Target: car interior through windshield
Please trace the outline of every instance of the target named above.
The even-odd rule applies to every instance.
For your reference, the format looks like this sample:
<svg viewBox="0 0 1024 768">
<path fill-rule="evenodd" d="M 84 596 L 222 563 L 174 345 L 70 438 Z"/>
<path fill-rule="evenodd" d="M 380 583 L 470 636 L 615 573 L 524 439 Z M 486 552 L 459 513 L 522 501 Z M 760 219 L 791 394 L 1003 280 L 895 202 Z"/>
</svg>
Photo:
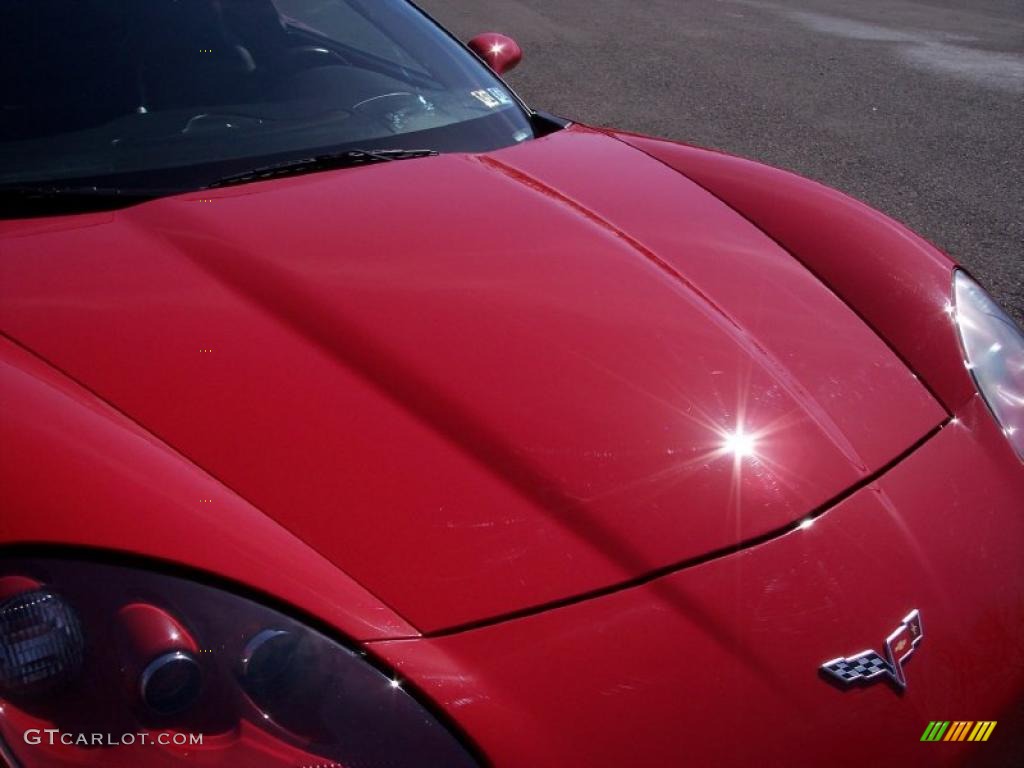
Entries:
<svg viewBox="0 0 1024 768">
<path fill-rule="evenodd" d="M 0 55 L 7 72 L 19 72 L 0 84 L 0 185 L 115 177 L 132 185 L 161 182 L 189 186 L 272 159 L 285 159 L 327 148 L 397 148 L 448 151 L 489 151 L 533 138 L 528 111 L 482 63 L 409 4 L 389 0 L 7 0 L 0 10 L 7 45 Z"/>
</svg>

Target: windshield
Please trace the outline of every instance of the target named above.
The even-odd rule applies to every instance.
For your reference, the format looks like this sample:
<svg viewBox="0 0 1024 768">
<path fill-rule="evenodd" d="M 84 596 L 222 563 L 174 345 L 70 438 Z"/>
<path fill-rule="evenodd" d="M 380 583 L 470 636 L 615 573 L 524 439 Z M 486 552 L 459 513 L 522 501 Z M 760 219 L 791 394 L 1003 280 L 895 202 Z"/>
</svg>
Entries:
<svg viewBox="0 0 1024 768">
<path fill-rule="evenodd" d="M 489 151 L 533 138 L 528 113 L 492 72 L 405 0 L 1 0 L 0 13 L 2 79 L 0 83 L 0 186 L 88 183 L 120 188 L 198 188 L 226 175 L 269 163 L 344 149 L 430 149 L 442 152 Z"/>
</svg>

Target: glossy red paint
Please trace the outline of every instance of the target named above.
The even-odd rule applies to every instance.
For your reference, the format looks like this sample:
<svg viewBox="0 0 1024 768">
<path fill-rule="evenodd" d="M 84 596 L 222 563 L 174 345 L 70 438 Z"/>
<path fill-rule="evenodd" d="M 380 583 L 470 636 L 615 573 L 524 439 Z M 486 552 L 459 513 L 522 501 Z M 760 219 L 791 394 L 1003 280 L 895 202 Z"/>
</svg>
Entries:
<svg viewBox="0 0 1024 768">
<path fill-rule="evenodd" d="M 519 45 L 512 38 L 498 33 L 491 32 L 478 35 L 468 42 L 468 47 L 484 60 L 494 72 L 500 75 L 512 70 L 522 61 L 523 53 Z"/>
<path fill-rule="evenodd" d="M 137 665 L 126 677 L 133 682 L 138 680 L 138 674 L 145 665 L 161 654 L 173 651 L 179 651 L 195 654 L 200 652 L 195 640 L 175 617 L 171 616 L 167 611 L 151 604 L 137 602 L 124 606 L 119 610 L 115 619 L 126 648 L 125 656 L 131 658 Z"/>
<path fill-rule="evenodd" d="M 975 388 L 963 365 L 954 324 L 948 321 L 951 299 L 951 259 L 908 228 L 847 195 L 792 173 L 711 150 L 619 132 L 615 136 L 678 170 L 735 209 L 796 257 L 857 312 L 924 379 L 947 408 L 953 411 L 974 394 Z"/>
<path fill-rule="evenodd" d="M 315 551 L 145 430 L 9 341 L 0 338 L 0 484 L 3 512 L 0 516 L 0 541 L 4 544 L 54 544 L 120 552 L 206 571 L 281 600 L 326 622 L 355 640 L 416 634 L 413 629 Z"/>
<path fill-rule="evenodd" d="M 195 569 L 288 604 L 369 649 L 448 713 L 498 766 L 891 764 L 1007 760 L 1021 747 L 1012 709 L 1020 700 L 1024 471 L 969 384 L 945 309 L 953 263 L 876 212 L 805 180 L 704 150 L 578 127 L 487 156 L 444 156 L 250 185 L 157 201 L 114 213 L 0 223 L 0 544 L 61 544 L 118 552 Z M 841 692 L 816 675 L 822 660 L 880 645 L 911 607 L 921 609 L 927 638 L 907 666 L 908 690 L 901 698 L 884 683 Z M 999 719 L 1001 727 L 987 744 L 921 745 L 920 732 L 936 719 Z"/>
<path fill-rule="evenodd" d="M 982 403 L 975 397 L 953 422 L 890 472 L 802 529 L 761 545 L 630 589 L 513 621 L 447 637 L 375 643 L 373 650 L 422 686 L 471 732 L 497 766 L 780 766 L 1013 765 L 1020 754 L 1022 669 L 1019 633 L 1024 621 L 1022 542 L 1024 538 L 1024 472 Z M 870 648 L 882 650 L 884 639 L 913 607 L 921 611 L 925 638 L 904 667 L 909 685 L 903 695 L 885 682 L 840 691 L 817 674 L 819 663 Z M 921 745 L 920 737 L 929 720 L 998 720 L 1002 735 L 984 744 Z"/>
<path fill-rule="evenodd" d="M 667 166 L 599 132 L 577 128 L 485 156 L 447 156 L 252 185 L 214 193 L 158 201 L 29 235 L 20 223 L 1 241 L 0 322 L 8 334 L 134 420 L 321 553 L 422 631 L 437 631 L 600 590 L 778 530 L 825 505 L 899 456 L 947 416 L 892 351 L 804 267 L 734 211 Z M 729 448 L 739 433 L 762 460 L 748 471 Z"/>
</svg>

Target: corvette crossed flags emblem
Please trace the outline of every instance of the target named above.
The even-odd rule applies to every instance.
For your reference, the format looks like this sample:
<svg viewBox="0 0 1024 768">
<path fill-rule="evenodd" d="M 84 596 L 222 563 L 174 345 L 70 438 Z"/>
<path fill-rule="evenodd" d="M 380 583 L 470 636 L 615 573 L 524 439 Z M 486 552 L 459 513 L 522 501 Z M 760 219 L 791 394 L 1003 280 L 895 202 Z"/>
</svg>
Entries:
<svg viewBox="0 0 1024 768">
<path fill-rule="evenodd" d="M 907 684 L 902 665 L 911 655 L 924 636 L 919 610 L 914 609 L 904 619 L 899 627 L 885 639 L 885 656 L 870 650 L 863 651 L 851 657 L 841 657 L 825 662 L 820 669 L 846 685 L 875 680 L 885 674 L 901 689 L 905 689 Z"/>
</svg>

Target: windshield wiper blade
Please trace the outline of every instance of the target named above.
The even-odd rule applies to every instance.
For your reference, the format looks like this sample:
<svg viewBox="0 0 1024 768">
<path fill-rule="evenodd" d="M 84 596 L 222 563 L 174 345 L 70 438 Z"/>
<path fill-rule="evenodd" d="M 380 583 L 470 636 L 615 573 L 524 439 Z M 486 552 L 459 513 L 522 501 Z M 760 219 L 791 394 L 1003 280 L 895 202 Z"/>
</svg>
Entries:
<svg viewBox="0 0 1024 768">
<path fill-rule="evenodd" d="M 283 162 L 253 169 L 223 177 L 207 185 L 206 189 L 229 186 L 291 175 L 346 168 L 377 162 L 387 162 L 433 156 L 440 154 L 435 150 L 427 149 L 378 149 L 374 150 L 353 149 L 344 151 L 322 154 Z"/>
<path fill-rule="evenodd" d="M 29 185 L 0 186 L 0 218 L 47 215 L 62 213 L 89 212 L 118 209 L 181 192 L 182 190 L 161 190 L 108 187 L 92 185 L 42 185 Z"/>
<path fill-rule="evenodd" d="M 18 185 L 16 186 L 0 186 L 0 200 L 17 201 L 27 201 L 61 199 L 65 200 L 82 199 L 93 199 L 104 200 L 119 199 L 135 201 L 153 198 L 174 193 L 174 190 L 137 190 L 113 187 L 104 187 L 93 185 L 70 186 L 50 185 Z"/>
</svg>

